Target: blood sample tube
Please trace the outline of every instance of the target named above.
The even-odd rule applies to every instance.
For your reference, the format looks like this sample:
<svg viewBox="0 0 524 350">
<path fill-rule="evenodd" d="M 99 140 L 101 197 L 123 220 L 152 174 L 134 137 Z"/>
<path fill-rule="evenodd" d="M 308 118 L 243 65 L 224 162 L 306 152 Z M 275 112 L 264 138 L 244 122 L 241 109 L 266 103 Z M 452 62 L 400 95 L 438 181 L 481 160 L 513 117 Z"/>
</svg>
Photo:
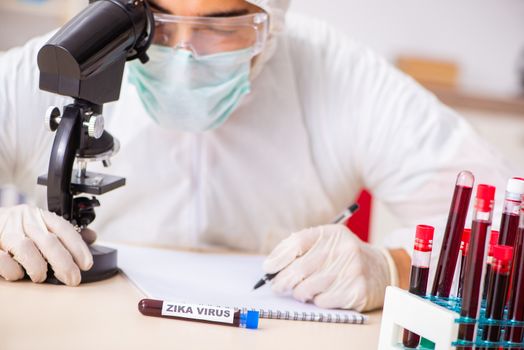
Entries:
<svg viewBox="0 0 524 350">
<path fill-rule="evenodd" d="M 500 230 L 499 244 L 510 246 L 515 246 L 515 240 L 519 225 L 519 210 L 522 198 L 524 194 L 524 178 L 513 178 L 508 181 L 506 189 L 503 212 L 501 219 Z"/>
<path fill-rule="evenodd" d="M 504 203 L 503 212 L 501 219 L 500 229 L 501 233 L 499 239 L 499 244 L 504 245 L 512 246 L 515 248 L 517 231 L 519 226 L 519 214 L 522 196 L 524 196 L 524 178 L 518 178 L 516 177 L 509 180 L 507 184 Z M 509 293 L 512 289 L 513 277 L 510 278 L 510 287 L 508 293 L 508 301 L 509 299 Z M 516 259 L 516 249 L 514 249 L 515 257 Z M 515 275 L 512 271 L 511 276 Z"/>
<path fill-rule="evenodd" d="M 512 274 L 512 279 L 509 302 L 508 303 L 508 318 L 513 321 L 524 322 L 524 195 L 521 205 L 519 227 L 516 240 L 514 266 Z M 508 327 L 505 333 L 505 340 L 507 341 L 516 343 L 523 342 L 524 327 L 516 327 Z"/>
<path fill-rule="evenodd" d="M 467 214 L 474 182 L 474 177 L 472 173 L 468 171 L 461 171 L 458 175 L 444 235 L 438 262 L 435 272 L 435 276 L 431 294 L 435 296 L 447 298 L 450 294 L 455 270 L 459 252 L 461 239 Z"/>
<path fill-rule="evenodd" d="M 492 231 L 490 236 L 490 240 L 488 250 L 488 254 L 486 262 L 486 268 L 484 280 L 484 285 L 482 299 L 486 299 L 487 297 L 488 289 L 490 281 L 491 271 L 491 266 L 493 258 L 493 248 L 498 244 L 500 233 L 499 235 L 499 231 Z"/>
<path fill-rule="evenodd" d="M 180 303 L 175 303 L 166 301 L 149 299 L 142 299 L 138 305 L 138 309 L 143 315 L 157 317 L 199 322 L 223 325 L 243 328 L 254 329 L 258 328 L 259 313 L 256 311 L 250 311 L 244 312 L 230 308 Z"/>
<path fill-rule="evenodd" d="M 409 292 L 421 296 L 425 296 L 427 288 L 428 281 L 434 231 L 434 226 L 418 225 L 416 231 L 416 235 L 412 260 L 412 265 L 410 279 L 410 285 Z M 407 348 L 417 348 L 420 341 L 420 336 L 408 330 L 404 330 L 403 339 L 403 345 Z"/>
<path fill-rule="evenodd" d="M 459 277 L 459 282 L 457 294 L 457 297 L 460 298 L 462 297 L 462 293 L 464 277 L 465 269 L 465 264 L 466 258 L 468 254 L 469 242 L 470 241 L 471 229 L 464 229 L 461 241 L 461 257 Z"/>
<path fill-rule="evenodd" d="M 493 205 L 496 188 L 489 185 L 479 185 L 477 189 L 476 199 L 474 207 L 474 214 L 468 254 L 465 267 L 462 302 L 460 315 L 475 320 L 479 312 L 480 304 L 479 299 L 482 293 L 483 271 L 485 267 L 486 257 L 488 246 L 488 235 L 492 223 Z M 466 341 L 473 341 L 475 336 L 476 324 L 461 324 L 459 327 L 459 339 Z M 462 347 L 466 349 L 472 349 L 472 347 Z"/>
<path fill-rule="evenodd" d="M 485 318 L 493 320 L 503 320 L 504 310 L 506 302 L 506 298 L 509 286 L 511 269 L 513 256 L 513 247 L 500 245 L 496 245 L 492 247 L 493 258 L 490 267 L 490 276 L 487 297 L 486 311 Z M 481 338 L 485 341 L 494 342 L 499 342 L 501 334 L 501 325 L 490 325 L 485 327 Z M 483 346 L 478 349 L 486 349 Z"/>
</svg>

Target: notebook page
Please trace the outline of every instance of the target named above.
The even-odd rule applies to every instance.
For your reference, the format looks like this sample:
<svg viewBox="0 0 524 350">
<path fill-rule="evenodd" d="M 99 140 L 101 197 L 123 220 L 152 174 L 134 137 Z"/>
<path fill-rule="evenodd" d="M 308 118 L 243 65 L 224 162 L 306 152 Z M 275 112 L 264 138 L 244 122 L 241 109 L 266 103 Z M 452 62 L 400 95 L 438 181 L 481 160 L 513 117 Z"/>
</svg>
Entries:
<svg viewBox="0 0 524 350">
<path fill-rule="evenodd" d="M 264 286 L 253 292 L 253 286 L 264 274 L 261 268 L 264 256 L 208 254 L 193 253 L 110 244 L 108 245 L 118 249 L 118 263 L 120 267 L 131 281 L 150 298 L 181 302 L 263 310 L 266 318 L 268 312 L 277 313 L 307 313 L 339 315 L 341 318 L 347 315 L 350 319 L 365 320 L 365 316 L 352 311 L 323 309 L 311 304 L 300 303 L 289 296 L 278 296 L 274 294 L 269 286 Z"/>
</svg>

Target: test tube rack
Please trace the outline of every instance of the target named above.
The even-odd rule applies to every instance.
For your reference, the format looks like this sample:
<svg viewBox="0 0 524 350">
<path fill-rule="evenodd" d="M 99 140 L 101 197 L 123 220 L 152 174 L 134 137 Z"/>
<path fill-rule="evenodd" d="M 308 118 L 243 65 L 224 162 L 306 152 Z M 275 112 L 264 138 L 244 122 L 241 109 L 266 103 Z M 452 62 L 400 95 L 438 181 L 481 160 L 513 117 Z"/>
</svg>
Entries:
<svg viewBox="0 0 524 350">
<path fill-rule="evenodd" d="M 458 312 L 460 308 L 460 300 L 444 300 L 423 298 L 398 288 L 389 286 L 386 290 L 378 349 L 383 350 L 404 349 L 400 340 L 403 329 L 408 329 L 424 338 L 428 339 L 435 344 L 435 350 L 461 349 L 465 347 L 484 347 L 490 349 L 498 349 L 502 346 L 506 349 L 524 349 L 524 342 L 518 343 L 497 343 L 483 342 L 479 338 L 474 342 L 458 341 L 458 332 L 460 324 L 469 324 L 478 323 L 479 326 L 492 325 L 520 327 L 524 327 L 524 323 L 513 323 L 509 321 L 494 321 L 480 317 L 480 321 L 461 318 Z"/>
</svg>

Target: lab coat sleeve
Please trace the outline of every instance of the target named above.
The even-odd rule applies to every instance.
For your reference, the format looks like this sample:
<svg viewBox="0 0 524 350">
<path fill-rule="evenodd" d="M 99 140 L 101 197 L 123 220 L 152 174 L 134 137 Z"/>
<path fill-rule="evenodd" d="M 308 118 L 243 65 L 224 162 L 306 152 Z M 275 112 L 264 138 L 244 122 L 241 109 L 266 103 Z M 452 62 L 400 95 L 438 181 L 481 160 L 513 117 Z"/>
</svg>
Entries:
<svg viewBox="0 0 524 350">
<path fill-rule="evenodd" d="M 8 184 L 16 186 L 20 192 L 32 195 L 37 191 L 36 177 L 46 171 L 53 134 L 47 131 L 44 126 L 44 116 L 48 106 L 55 105 L 62 108 L 67 99 L 39 90 L 39 73 L 37 65 L 37 54 L 51 34 L 31 40 L 22 47 L 11 49 L 0 56 L 0 186 Z"/>
<path fill-rule="evenodd" d="M 354 135 L 360 175 L 377 200 L 382 201 L 401 222 L 402 227 L 387 234 L 384 243 L 391 248 L 403 248 L 407 253 L 412 254 L 416 224 L 427 224 L 435 227 L 435 233 L 429 283 L 433 284 L 435 268 L 438 260 L 457 174 L 462 170 L 470 170 L 475 176 L 475 188 L 471 200 L 473 204 L 477 184 L 485 183 L 497 186 L 495 214 L 493 218 L 493 227 L 498 229 L 506 183 L 510 177 L 522 174 L 504 158 L 502 154 L 482 139 L 465 120 L 416 83 L 370 53 L 365 53 L 374 68 L 361 83 L 365 91 L 369 91 L 366 110 L 362 118 L 369 118 L 370 123 L 359 121 L 361 132 Z M 465 227 L 471 227 L 473 205 L 471 204 Z"/>
<path fill-rule="evenodd" d="M 494 218 L 494 226 L 498 226 L 506 182 L 512 176 L 520 175 L 504 158 L 502 154 L 482 139 L 465 120 L 416 83 L 368 51 L 364 51 L 357 62 L 362 73 L 357 84 L 367 94 L 359 99 L 358 114 L 354 119 L 358 132 L 352 134 L 358 171 L 366 188 L 370 189 L 374 196 L 385 204 L 406 228 L 390 234 L 387 240 L 388 245 L 402 247 L 411 253 L 416 224 L 428 224 L 436 226 L 435 250 L 438 254 L 446 222 L 457 174 L 462 170 L 469 170 L 476 176 L 476 184 L 485 183 L 497 186 L 497 214 Z M 466 224 L 470 226 L 471 214 Z"/>
<path fill-rule="evenodd" d="M 326 184 L 328 190 L 333 182 L 337 185 L 331 192 L 336 201 L 338 187 L 342 196 L 350 192 L 345 190 L 355 186 L 368 188 L 377 200 L 382 201 L 400 221 L 404 228 L 389 234 L 386 242 L 389 247 L 401 247 L 411 254 L 416 224 L 436 225 L 435 250 L 437 257 L 457 174 L 462 170 L 470 170 L 476 175 L 476 184 L 487 183 L 497 186 L 497 205 L 500 211 L 506 182 L 509 177 L 519 175 L 518 171 L 498 152 L 484 141 L 463 118 L 442 103 L 432 94 L 368 49 L 342 36 L 327 26 L 316 21 L 291 19 L 292 32 L 298 33 L 297 27 L 304 29 L 291 40 L 291 51 L 308 58 L 296 64 L 297 88 L 304 104 L 303 108 L 310 116 L 306 117 L 318 163 L 329 169 Z M 494 224 L 498 227 L 499 217 L 495 215 Z M 322 103 L 310 103 L 314 98 Z M 342 198 L 347 202 L 352 198 Z"/>
</svg>

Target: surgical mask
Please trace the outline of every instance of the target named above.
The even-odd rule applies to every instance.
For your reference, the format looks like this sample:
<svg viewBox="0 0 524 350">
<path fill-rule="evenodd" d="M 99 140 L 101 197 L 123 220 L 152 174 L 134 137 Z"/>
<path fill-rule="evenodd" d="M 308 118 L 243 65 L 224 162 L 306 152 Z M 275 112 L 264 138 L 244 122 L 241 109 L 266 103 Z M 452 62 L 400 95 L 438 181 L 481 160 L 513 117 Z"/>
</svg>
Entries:
<svg viewBox="0 0 524 350">
<path fill-rule="evenodd" d="M 153 45 L 148 51 L 151 60 L 144 65 L 136 61 L 131 62 L 129 66 L 129 81 L 137 87 L 142 102 L 149 115 L 162 127 L 187 131 L 200 132 L 216 128 L 223 124 L 239 105 L 243 97 L 250 92 L 250 82 L 249 78 L 252 54 L 252 50 L 240 50 L 197 57 L 189 50 L 177 49 L 157 45 Z"/>
</svg>

